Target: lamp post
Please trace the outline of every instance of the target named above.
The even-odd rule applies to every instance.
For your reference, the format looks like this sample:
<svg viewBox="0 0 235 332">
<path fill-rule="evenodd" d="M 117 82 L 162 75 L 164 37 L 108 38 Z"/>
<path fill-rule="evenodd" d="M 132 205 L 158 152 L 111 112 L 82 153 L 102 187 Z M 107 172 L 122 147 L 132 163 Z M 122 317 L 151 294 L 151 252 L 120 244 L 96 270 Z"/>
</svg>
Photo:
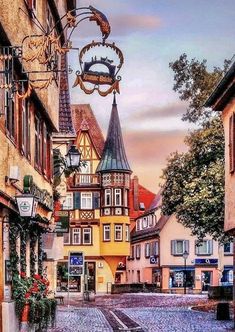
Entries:
<svg viewBox="0 0 235 332">
<path fill-rule="evenodd" d="M 189 253 L 185 250 L 183 254 L 184 262 L 184 294 L 186 294 L 186 261 L 188 257 Z"/>
</svg>

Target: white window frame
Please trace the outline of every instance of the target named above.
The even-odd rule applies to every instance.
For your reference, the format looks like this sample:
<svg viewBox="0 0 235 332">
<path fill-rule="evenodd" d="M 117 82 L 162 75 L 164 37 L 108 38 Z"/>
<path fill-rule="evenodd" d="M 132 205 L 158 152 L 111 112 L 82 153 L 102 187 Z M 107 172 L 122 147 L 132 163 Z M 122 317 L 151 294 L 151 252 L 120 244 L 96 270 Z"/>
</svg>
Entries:
<svg viewBox="0 0 235 332">
<path fill-rule="evenodd" d="M 229 242 L 229 243 L 225 243 L 223 247 L 224 253 L 224 255 L 233 255 L 233 242 Z M 229 244 L 229 251 L 226 251 L 224 250 L 225 244 L 228 245 Z"/>
<path fill-rule="evenodd" d="M 174 246 L 173 250 L 172 255 L 177 256 L 182 256 L 186 249 L 188 251 L 189 249 L 187 248 L 189 244 L 189 242 L 186 242 L 189 240 L 176 239 L 174 240 L 172 240 L 174 244 L 172 245 Z M 177 244 L 177 242 L 182 242 L 183 246 L 182 244 L 182 251 L 179 252 L 177 249 L 178 249 Z"/>
<path fill-rule="evenodd" d="M 81 209 L 86 210 L 91 210 L 92 208 L 92 193 L 90 192 L 81 192 Z"/>
<path fill-rule="evenodd" d="M 126 242 L 129 242 L 130 240 L 130 225 L 126 225 L 125 228 L 125 234 Z"/>
<path fill-rule="evenodd" d="M 122 192 L 120 188 L 116 188 L 114 192 L 115 200 L 115 206 L 121 206 L 122 204 Z"/>
<path fill-rule="evenodd" d="M 63 210 L 73 210 L 73 193 L 66 193 L 66 196 L 62 206 Z"/>
<path fill-rule="evenodd" d="M 123 239 L 123 226 L 119 224 L 117 226 L 117 223 L 114 227 L 115 233 L 114 231 L 115 235 L 114 237 L 115 241 L 122 241 Z M 118 238 L 117 236 L 118 232 L 121 232 L 121 238 Z"/>
<path fill-rule="evenodd" d="M 112 193 L 111 189 L 105 189 L 105 206 L 111 206 L 112 202 Z M 109 198 L 109 204 L 108 201 L 108 196 Z"/>
<path fill-rule="evenodd" d="M 136 231 L 142 230 L 141 229 L 141 221 L 142 220 L 138 219 L 136 221 Z"/>
<path fill-rule="evenodd" d="M 111 228 L 110 224 L 105 224 L 107 225 L 103 225 L 103 241 L 111 241 Z M 110 233 L 109 234 L 108 238 L 107 236 L 106 238 L 106 232 Z"/>
<path fill-rule="evenodd" d="M 145 243 L 145 258 L 149 258 L 150 256 L 150 243 L 148 242 L 149 243 Z"/>
<path fill-rule="evenodd" d="M 147 228 L 148 226 L 148 219 L 145 215 L 145 217 L 143 217 L 142 222 L 143 228 Z"/>
<path fill-rule="evenodd" d="M 196 242 L 195 247 L 196 255 L 200 256 L 201 255 L 212 255 L 213 253 L 213 243 L 211 239 L 206 239 L 202 241 L 203 243 L 202 245 L 198 246 L 196 244 L 198 243 Z M 203 246 L 206 242 L 206 251 L 201 251 Z"/>
<path fill-rule="evenodd" d="M 92 235 L 91 228 L 89 227 L 85 228 L 83 228 L 83 243 L 84 245 L 88 245 L 92 244 Z M 89 242 L 85 242 L 85 234 L 89 234 L 89 240 L 90 240 Z"/>
<path fill-rule="evenodd" d="M 72 231 L 72 243 L 78 245 L 82 244 L 81 243 L 81 228 L 73 228 Z M 75 235 L 77 238 L 77 234 L 79 239 L 78 241 L 76 240 L 75 242 Z"/>
<path fill-rule="evenodd" d="M 137 244 L 135 247 L 136 259 L 140 259 L 141 257 L 141 244 Z"/>
</svg>

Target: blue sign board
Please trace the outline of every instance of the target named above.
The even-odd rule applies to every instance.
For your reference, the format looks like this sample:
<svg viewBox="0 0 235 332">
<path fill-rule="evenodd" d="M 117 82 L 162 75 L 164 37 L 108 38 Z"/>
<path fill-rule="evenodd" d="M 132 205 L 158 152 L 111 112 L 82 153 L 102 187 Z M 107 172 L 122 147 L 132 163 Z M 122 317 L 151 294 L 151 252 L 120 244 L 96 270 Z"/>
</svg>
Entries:
<svg viewBox="0 0 235 332">
<path fill-rule="evenodd" d="M 206 259 L 198 258 L 200 259 L 195 259 L 195 265 L 202 265 L 200 264 L 205 265 L 205 264 L 209 265 L 207 264 L 212 265 L 217 265 L 218 263 L 218 259 L 210 258 L 204 258 Z"/>
<path fill-rule="evenodd" d="M 83 270 L 84 260 L 83 252 L 70 252 L 69 255 L 69 275 L 74 276 L 78 276 L 83 274 Z"/>
</svg>

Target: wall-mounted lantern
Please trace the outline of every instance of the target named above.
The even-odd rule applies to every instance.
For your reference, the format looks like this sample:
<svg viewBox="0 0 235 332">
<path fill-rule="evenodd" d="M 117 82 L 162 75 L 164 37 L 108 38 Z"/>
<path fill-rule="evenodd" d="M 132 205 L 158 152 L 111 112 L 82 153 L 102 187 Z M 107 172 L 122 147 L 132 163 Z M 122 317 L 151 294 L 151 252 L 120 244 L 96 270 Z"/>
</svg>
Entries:
<svg viewBox="0 0 235 332">
<path fill-rule="evenodd" d="M 75 145 L 72 145 L 69 150 L 65 156 L 65 157 L 67 168 L 72 169 L 80 168 L 79 167 L 80 165 L 81 153 L 77 148 Z"/>
<path fill-rule="evenodd" d="M 38 202 L 35 196 L 31 194 L 23 194 L 15 196 L 18 207 L 19 213 L 21 217 L 35 217 L 36 211 L 37 206 Z"/>
</svg>

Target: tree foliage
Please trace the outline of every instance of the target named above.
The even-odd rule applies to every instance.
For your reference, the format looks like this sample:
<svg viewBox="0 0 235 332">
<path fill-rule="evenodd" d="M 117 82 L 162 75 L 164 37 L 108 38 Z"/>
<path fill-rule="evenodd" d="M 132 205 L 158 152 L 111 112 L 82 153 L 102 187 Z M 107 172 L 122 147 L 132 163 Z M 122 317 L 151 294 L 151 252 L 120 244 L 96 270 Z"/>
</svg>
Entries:
<svg viewBox="0 0 235 332">
<path fill-rule="evenodd" d="M 214 67 L 212 72 L 207 71 L 207 62 L 205 59 L 200 62 L 195 59 L 189 61 L 186 54 L 182 54 L 177 61 L 168 64 L 174 73 L 174 81 L 173 90 L 179 93 L 179 98 L 184 101 L 188 101 L 189 103 L 187 111 L 183 116 L 183 120 L 186 120 L 190 122 L 196 122 L 201 121 L 203 122 L 211 118 L 212 114 L 211 109 L 204 109 L 203 105 L 205 101 L 219 80 L 227 69 L 230 63 L 229 59 L 224 61 L 224 68 Z"/>
<path fill-rule="evenodd" d="M 224 219 L 224 135 L 222 122 L 219 114 L 214 114 L 209 110 L 205 110 L 203 107 L 204 102 L 211 92 L 224 70 L 215 67 L 212 72 L 208 72 L 206 65 L 206 59 L 201 62 L 194 59 L 189 61 L 186 54 L 182 54 L 178 60 L 169 64 L 174 72 L 174 79 L 175 83 L 173 89 L 178 92 L 181 100 L 188 101 L 188 108 L 182 119 L 196 123 L 200 123 L 200 128 L 191 132 L 185 140 L 189 150 L 185 153 L 180 153 L 176 152 L 171 154 L 166 167 L 163 171 L 163 176 L 164 182 L 162 194 L 162 213 L 169 215 L 175 213 L 179 221 L 185 226 L 190 228 L 193 235 L 196 235 L 200 241 L 208 234 L 222 242 L 229 240 L 223 231 Z M 225 60 L 225 68 L 229 62 Z"/>
</svg>

